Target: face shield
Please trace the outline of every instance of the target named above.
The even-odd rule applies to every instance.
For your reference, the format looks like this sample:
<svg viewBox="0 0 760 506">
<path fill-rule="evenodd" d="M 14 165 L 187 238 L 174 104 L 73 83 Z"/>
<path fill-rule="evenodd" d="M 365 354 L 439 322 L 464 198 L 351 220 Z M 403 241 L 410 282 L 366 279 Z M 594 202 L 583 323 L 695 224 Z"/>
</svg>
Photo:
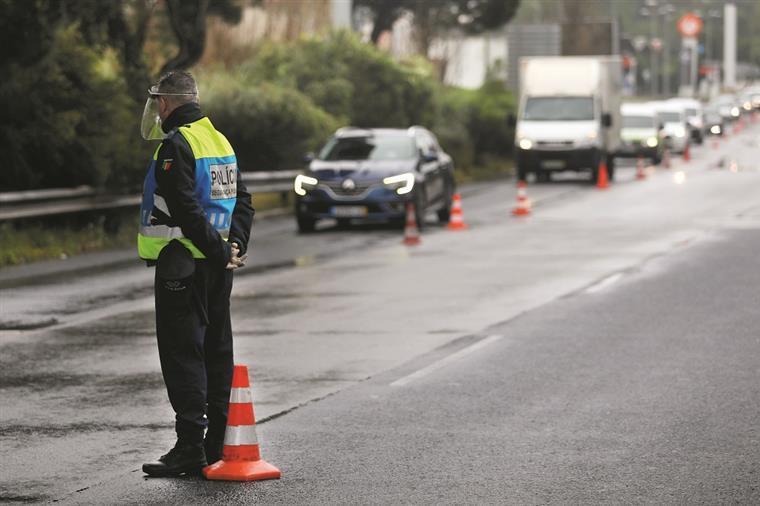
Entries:
<svg viewBox="0 0 760 506">
<path fill-rule="evenodd" d="M 141 135 L 146 140 L 164 140 L 165 134 L 161 128 L 161 121 L 158 109 L 158 96 L 150 96 L 146 101 L 145 107 L 143 113 L 141 123 Z"/>
<path fill-rule="evenodd" d="M 157 86 L 153 86 L 148 91 L 149 95 L 145 105 L 141 121 L 141 135 L 146 140 L 163 140 L 166 136 L 161 127 L 162 123 L 159 113 L 158 100 L 159 96 L 197 96 L 197 93 L 162 93 L 157 91 Z"/>
</svg>

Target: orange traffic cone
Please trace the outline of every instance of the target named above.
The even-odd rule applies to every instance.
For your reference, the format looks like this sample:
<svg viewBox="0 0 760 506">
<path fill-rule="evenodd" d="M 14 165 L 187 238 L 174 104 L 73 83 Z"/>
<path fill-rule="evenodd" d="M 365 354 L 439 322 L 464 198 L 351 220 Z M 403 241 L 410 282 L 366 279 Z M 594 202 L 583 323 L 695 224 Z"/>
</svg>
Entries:
<svg viewBox="0 0 760 506">
<path fill-rule="evenodd" d="M 453 197 L 452 204 L 451 214 L 449 222 L 447 228 L 450 230 L 459 231 L 467 229 L 468 227 L 464 221 L 462 208 L 461 201 L 461 196 L 459 193 L 455 193 Z"/>
<path fill-rule="evenodd" d="M 281 470 L 261 459 L 259 446 L 255 428 L 255 420 L 247 367 L 243 365 L 234 365 L 228 417 L 221 460 L 204 468 L 202 472 L 208 480 L 247 481 L 273 479 L 281 478 Z"/>
<path fill-rule="evenodd" d="M 609 181 L 606 162 L 603 158 L 599 163 L 597 181 L 596 187 L 599 189 L 605 189 L 609 188 Z"/>
<path fill-rule="evenodd" d="M 643 158 L 640 155 L 637 160 L 637 167 L 636 178 L 639 180 L 645 180 L 647 177 L 644 166 Z"/>
<path fill-rule="evenodd" d="M 664 151 L 663 158 L 663 167 L 667 169 L 671 169 L 671 157 L 670 148 L 666 147 Z"/>
<path fill-rule="evenodd" d="M 416 219 L 415 207 L 414 203 L 410 202 L 407 205 L 406 221 L 403 244 L 410 246 L 419 245 L 421 241 L 418 227 Z"/>
<path fill-rule="evenodd" d="M 527 185 L 525 181 L 519 180 L 517 188 L 517 204 L 515 208 L 513 208 L 512 213 L 515 216 L 526 216 L 531 214 L 531 202 L 527 195 Z"/>
<path fill-rule="evenodd" d="M 690 151 L 690 143 L 686 143 L 683 153 L 683 158 L 684 162 L 688 162 L 691 160 Z"/>
</svg>

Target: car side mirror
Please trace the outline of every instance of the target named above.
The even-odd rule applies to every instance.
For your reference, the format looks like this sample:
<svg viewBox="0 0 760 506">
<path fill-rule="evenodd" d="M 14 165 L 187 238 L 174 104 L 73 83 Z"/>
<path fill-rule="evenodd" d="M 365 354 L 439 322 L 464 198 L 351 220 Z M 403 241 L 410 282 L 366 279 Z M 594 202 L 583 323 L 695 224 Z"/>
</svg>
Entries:
<svg viewBox="0 0 760 506">
<path fill-rule="evenodd" d="M 607 128 L 611 127 L 613 123 L 612 119 L 612 115 L 609 113 L 603 113 L 602 116 L 602 126 L 606 128 Z"/>
<path fill-rule="evenodd" d="M 517 121 L 516 116 L 512 113 L 510 113 L 507 118 L 507 125 L 512 128 L 516 128 Z"/>
<path fill-rule="evenodd" d="M 428 163 L 436 161 L 439 159 L 438 154 L 432 151 L 427 153 L 422 153 L 422 158 L 423 162 Z"/>
<path fill-rule="evenodd" d="M 308 164 L 312 162 L 315 158 L 315 154 L 312 152 L 307 152 L 303 157 L 303 162 L 306 164 Z"/>
</svg>

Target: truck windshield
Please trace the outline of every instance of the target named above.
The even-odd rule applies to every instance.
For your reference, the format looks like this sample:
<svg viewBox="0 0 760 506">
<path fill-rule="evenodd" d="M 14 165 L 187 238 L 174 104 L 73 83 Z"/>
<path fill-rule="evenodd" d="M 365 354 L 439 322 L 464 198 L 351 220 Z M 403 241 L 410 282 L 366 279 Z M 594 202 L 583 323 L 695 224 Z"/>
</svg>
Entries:
<svg viewBox="0 0 760 506">
<path fill-rule="evenodd" d="M 533 97 L 527 99 L 522 119 L 533 121 L 589 121 L 594 120 L 594 111 L 592 98 L 588 97 Z"/>
<path fill-rule="evenodd" d="M 622 120 L 624 128 L 654 128 L 654 118 L 646 116 L 623 116 Z"/>
<path fill-rule="evenodd" d="M 413 139 L 405 134 L 400 135 L 380 135 L 368 137 L 358 137 L 336 138 L 331 139 L 320 152 L 319 159 L 328 161 L 341 160 L 399 160 L 415 158 L 415 145 Z"/>
<path fill-rule="evenodd" d="M 681 115 L 677 112 L 660 112 L 658 115 L 660 119 L 663 123 L 678 123 L 682 122 Z"/>
</svg>

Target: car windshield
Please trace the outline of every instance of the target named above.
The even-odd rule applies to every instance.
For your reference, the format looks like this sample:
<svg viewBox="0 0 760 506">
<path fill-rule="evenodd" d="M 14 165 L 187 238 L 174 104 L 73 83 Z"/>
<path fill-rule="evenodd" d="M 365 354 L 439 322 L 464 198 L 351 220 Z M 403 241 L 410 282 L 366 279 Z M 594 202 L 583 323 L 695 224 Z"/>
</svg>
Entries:
<svg viewBox="0 0 760 506">
<path fill-rule="evenodd" d="M 654 128 L 654 118 L 647 116 L 631 116 L 627 115 L 623 117 L 623 128 Z"/>
<path fill-rule="evenodd" d="M 535 97 L 527 99 L 522 119 L 533 121 L 589 121 L 594 120 L 594 110 L 592 97 Z"/>
<path fill-rule="evenodd" d="M 396 135 L 378 135 L 363 137 L 332 138 L 320 152 L 319 159 L 328 161 L 343 160 L 398 160 L 414 158 L 415 154 L 415 145 L 412 138 L 405 133 Z"/>
<path fill-rule="evenodd" d="M 660 112 L 658 115 L 662 122 L 667 123 L 676 123 L 682 121 L 681 116 L 678 112 Z"/>
</svg>

